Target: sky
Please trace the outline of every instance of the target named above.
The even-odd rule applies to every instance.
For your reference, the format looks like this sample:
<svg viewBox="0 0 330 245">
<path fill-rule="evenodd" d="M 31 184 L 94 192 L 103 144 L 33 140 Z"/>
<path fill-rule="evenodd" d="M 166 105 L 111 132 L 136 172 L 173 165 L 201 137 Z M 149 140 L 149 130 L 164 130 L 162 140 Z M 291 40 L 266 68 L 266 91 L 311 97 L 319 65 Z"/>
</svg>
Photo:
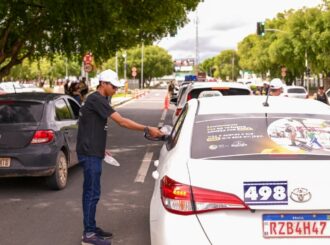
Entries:
<svg viewBox="0 0 330 245">
<path fill-rule="evenodd" d="M 322 0 L 205 0 L 198 5 L 197 10 L 188 14 L 190 22 L 180 29 L 175 37 L 166 37 L 159 41 L 157 45 L 166 49 L 171 54 L 173 59 L 190 58 L 195 58 L 196 50 L 196 11 L 198 17 L 198 25 L 199 63 L 205 59 L 215 56 L 223 50 L 230 49 L 237 49 L 237 44 L 250 34 L 256 33 L 256 22 L 263 21 L 276 17 L 276 14 L 291 9 L 299 9 L 303 7 L 314 7 L 322 3 Z"/>
</svg>

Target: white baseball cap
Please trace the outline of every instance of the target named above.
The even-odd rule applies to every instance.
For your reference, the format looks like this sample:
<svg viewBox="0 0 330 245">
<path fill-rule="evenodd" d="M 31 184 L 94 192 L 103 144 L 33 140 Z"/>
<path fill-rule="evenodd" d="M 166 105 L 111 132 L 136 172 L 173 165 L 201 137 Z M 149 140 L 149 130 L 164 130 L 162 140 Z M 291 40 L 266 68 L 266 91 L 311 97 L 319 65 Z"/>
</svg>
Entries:
<svg viewBox="0 0 330 245">
<path fill-rule="evenodd" d="M 270 81 L 270 85 L 271 89 L 278 89 L 283 88 L 284 85 L 282 81 L 280 80 L 282 79 L 276 78 L 275 78 Z"/>
<path fill-rule="evenodd" d="M 121 87 L 125 85 L 123 83 L 119 81 L 117 73 L 109 69 L 102 72 L 98 75 L 99 81 L 100 82 L 109 82 L 113 85 L 117 87 Z"/>
</svg>

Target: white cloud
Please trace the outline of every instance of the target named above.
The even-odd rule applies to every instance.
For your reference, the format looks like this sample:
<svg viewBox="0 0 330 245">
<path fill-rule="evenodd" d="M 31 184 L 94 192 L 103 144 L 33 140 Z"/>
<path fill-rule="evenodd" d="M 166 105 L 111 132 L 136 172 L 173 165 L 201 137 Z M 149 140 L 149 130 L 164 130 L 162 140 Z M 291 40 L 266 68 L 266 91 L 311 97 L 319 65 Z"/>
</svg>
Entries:
<svg viewBox="0 0 330 245">
<path fill-rule="evenodd" d="M 199 4 L 197 10 L 199 22 L 198 28 L 199 52 L 200 60 L 211 57 L 216 55 L 225 49 L 236 49 L 238 43 L 246 36 L 256 31 L 256 22 L 274 18 L 277 13 L 292 9 L 298 9 L 304 7 L 313 7 L 322 3 L 322 0 L 228 0 L 205 0 Z M 195 23 L 196 13 L 189 13 L 190 22 L 186 26 L 179 30 L 175 37 L 167 37 L 161 40 L 158 45 L 168 50 L 171 55 L 175 58 L 194 58 L 196 53 L 196 27 Z"/>
</svg>

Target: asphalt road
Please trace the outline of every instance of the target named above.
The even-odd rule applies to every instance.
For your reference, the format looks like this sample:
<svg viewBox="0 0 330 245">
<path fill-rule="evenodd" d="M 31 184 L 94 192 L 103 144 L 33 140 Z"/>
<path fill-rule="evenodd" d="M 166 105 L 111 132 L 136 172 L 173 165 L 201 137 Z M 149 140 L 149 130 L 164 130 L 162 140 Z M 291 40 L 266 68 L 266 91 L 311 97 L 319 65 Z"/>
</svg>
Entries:
<svg viewBox="0 0 330 245">
<path fill-rule="evenodd" d="M 149 229 L 149 204 L 153 189 L 154 182 L 151 176 L 152 171 L 154 170 L 153 161 L 158 159 L 159 153 L 162 143 L 150 141 L 143 138 L 142 132 L 133 131 L 122 128 L 110 121 L 110 128 L 108 136 L 107 147 L 122 166 L 118 167 L 104 164 L 102 176 L 102 192 L 97 211 L 97 225 L 114 233 L 113 244 L 133 245 L 140 244 L 146 245 L 150 244 Z M 78 165 L 69 170 L 69 180 L 67 188 L 61 191 L 51 191 L 45 185 L 42 179 L 36 178 L 14 178 L 0 179 L 0 244 L 9 245 L 73 245 L 80 244 L 82 232 L 82 210 L 81 205 L 82 183 L 82 170 Z M 172 105 L 166 115 L 163 113 L 165 90 L 151 90 L 149 94 L 120 106 L 116 110 L 124 116 L 147 125 L 156 126 L 165 119 L 165 123 L 169 124 L 171 121 Z"/>
</svg>

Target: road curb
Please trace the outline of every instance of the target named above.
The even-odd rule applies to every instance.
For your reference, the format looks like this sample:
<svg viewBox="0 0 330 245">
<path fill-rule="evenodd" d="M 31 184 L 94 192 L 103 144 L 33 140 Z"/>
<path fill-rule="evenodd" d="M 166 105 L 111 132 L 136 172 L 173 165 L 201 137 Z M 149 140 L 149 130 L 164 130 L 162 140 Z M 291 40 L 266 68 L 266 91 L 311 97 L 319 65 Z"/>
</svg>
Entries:
<svg viewBox="0 0 330 245">
<path fill-rule="evenodd" d="M 110 106 L 115 107 L 123 104 L 134 99 L 136 99 L 140 98 L 144 96 L 150 92 L 149 90 L 145 91 L 141 91 L 137 93 L 131 97 L 127 98 L 117 102 L 115 102 Z"/>
</svg>

